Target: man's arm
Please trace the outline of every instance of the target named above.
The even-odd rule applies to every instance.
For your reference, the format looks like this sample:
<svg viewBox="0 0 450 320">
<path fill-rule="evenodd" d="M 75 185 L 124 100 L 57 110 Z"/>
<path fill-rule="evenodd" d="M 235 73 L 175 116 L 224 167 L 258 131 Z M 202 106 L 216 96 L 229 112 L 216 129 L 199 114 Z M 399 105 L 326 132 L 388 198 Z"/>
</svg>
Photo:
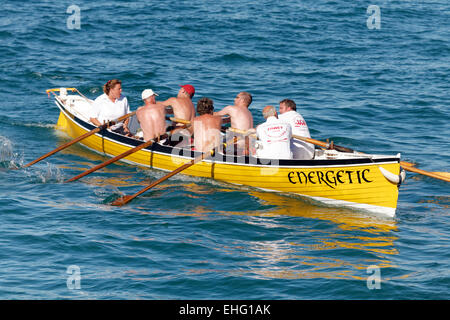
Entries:
<svg viewBox="0 0 450 320">
<path fill-rule="evenodd" d="M 92 123 L 97 126 L 101 126 L 102 124 L 97 118 L 93 118 L 91 117 L 90 119 L 91 123 Z"/>
<path fill-rule="evenodd" d="M 228 106 L 224 108 L 220 111 L 216 112 L 214 112 L 214 115 L 222 116 L 226 115 L 230 115 L 231 117 L 230 110 L 231 106 Z"/>
<path fill-rule="evenodd" d="M 164 101 L 158 101 L 157 104 L 161 104 L 165 106 L 166 107 L 174 104 L 174 103 L 176 99 L 177 98 L 172 97 Z"/>
</svg>

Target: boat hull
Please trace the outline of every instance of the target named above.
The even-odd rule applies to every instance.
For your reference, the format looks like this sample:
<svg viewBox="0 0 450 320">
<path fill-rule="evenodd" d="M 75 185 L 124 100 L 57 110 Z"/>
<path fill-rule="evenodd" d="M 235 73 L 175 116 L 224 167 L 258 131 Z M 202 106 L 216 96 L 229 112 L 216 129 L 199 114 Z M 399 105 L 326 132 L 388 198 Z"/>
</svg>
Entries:
<svg viewBox="0 0 450 320">
<path fill-rule="evenodd" d="M 394 175 L 400 175 L 400 156 L 371 157 L 363 157 L 352 159 L 294 160 L 277 160 L 259 159 L 252 157 L 243 157 L 217 155 L 188 168 L 181 174 L 215 179 L 229 183 L 253 187 L 268 191 L 295 194 L 313 199 L 328 205 L 349 207 L 381 214 L 393 217 L 396 211 L 398 196 L 398 185 L 388 180 L 380 169 L 386 170 Z M 155 143 L 126 157 L 121 160 L 136 165 L 168 171 L 172 171 L 201 153 L 162 145 Z M 92 150 L 107 156 L 116 156 L 143 142 L 105 130 L 79 142 Z M 75 138 L 95 128 L 93 125 L 75 114 L 70 106 L 66 106 L 61 100 L 56 99 L 56 103 L 60 110 L 57 128 L 67 133 L 70 137 Z"/>
</svg>

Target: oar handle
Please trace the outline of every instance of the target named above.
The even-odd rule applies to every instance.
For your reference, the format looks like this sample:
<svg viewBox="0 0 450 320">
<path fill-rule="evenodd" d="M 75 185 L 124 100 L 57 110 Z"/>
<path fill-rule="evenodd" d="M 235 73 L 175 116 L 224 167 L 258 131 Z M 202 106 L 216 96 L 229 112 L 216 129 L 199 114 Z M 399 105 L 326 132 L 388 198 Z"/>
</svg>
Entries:
<svg viewBox="0 0 450 320">
<path fill-rule="evenodd" d="M 354 150 L 352 149 L 340 146 L 333 143 L 328 143 L 314 139 L 297 135 L 292 135 L 293 138 L 316 145 L 320 146 L 327 149 L 334 149 L 341 152 L 354 153 Z"/>
<path fill-rule="evenodd" d="M 111 125 L 112 124 L 114 124 L 122 121 L 125 120 L 130 117 L 136 114 L 136 111 L 134 111 L 132 112 L 127 114 L 114 120 L 107 123 L 106 122 L 107 127 Z"/>
<path fill-rule="evenodd" d="M 186 124 L 191 124 L 191 121 L 178 118 L 172 117 L 171 117 L 168 119 L 174 122 Z M 225 123 L 231 122 L 230 121 L 230 117 L 228 116 L 223 116 L 222 118 L 222 122 Z"/>
<path fill-rule="evenodd" d="M 352 149 L 335 145 L 310 138 L 305 137 L 297 135 L 292 135 L 293 138 L 299 140 L 314 144 L 328 149 L 328 148 L 332 147 L 338 151 L 345 152 L 353 153 L 354 151 Z M 245 134 L 249 131 L 246 131 L 234 128 L 227 129 L 233 132 L 243 134 Z M 256 134 L 250 134 L 255 137 L 256 137 Z"/>
<path fill-rule="evenodd" d="M 257 136 L 253 131 L 249 131 L 253 129 L 246 130 L 248 131 L 235 128 L 229 128 L 226 130 L 230 130 L 229 131 L 245 135 L 247 135 L 255 137 Z"/>
<path fill-rule="evenodd" d="M 191 121 L 178 118 L 172 117 L 169 118 L 169 119 L 174 122 L 185 124 L 191 124 Z"/>
</svg>

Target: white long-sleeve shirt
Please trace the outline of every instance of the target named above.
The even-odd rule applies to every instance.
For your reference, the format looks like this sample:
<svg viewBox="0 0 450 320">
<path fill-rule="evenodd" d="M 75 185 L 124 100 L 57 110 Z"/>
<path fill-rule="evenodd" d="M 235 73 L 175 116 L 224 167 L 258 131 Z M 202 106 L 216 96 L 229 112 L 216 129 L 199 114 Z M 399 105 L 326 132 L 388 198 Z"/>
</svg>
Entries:
<svg viewBox="0 0 450 320">
<path fill-rule="evenodd" d="M 311 137 L 310 134 L 309 129 L 304 118 L 300 114 L 293 110 L 278 115 L 279 119 L 288 122 L 291 126 L 292 134 L 309 138 Z M 293 159 L 297 159 L 308 160 L 312 159 L 314 155 L 314 145 L 309 143 L 298 140 L 293 138 L 291 142 L 291 150 L 293 155 Z"/>
<path fill-rule="evenodd" d="M 103 94 L 98 97 L 95 100 L 92 107 L 91 117 L 96 118 L 102 123 L 112 120 L 114 120 L 127 114 L 131 111 L 126 97 L 121 95 L 120 98 L 115 100 L 113 103 L 106 94 Z M 114 130 L 122 126 L 122 122 L 120 122 L 110 128 Z"/>
<path fill-rule="evenodd" d="M 286 122 L 279 119 L 273 116 L 267 118 L 266 122 L 258 126 L 256 130 L 259 142 L 259 147 L 256 151 L 256 155 L 261 158 L 274 159 L 292 159 L 292 154 L 290 148 L 291 137 L 292 137 L 290 125 Z"/>
</svg>

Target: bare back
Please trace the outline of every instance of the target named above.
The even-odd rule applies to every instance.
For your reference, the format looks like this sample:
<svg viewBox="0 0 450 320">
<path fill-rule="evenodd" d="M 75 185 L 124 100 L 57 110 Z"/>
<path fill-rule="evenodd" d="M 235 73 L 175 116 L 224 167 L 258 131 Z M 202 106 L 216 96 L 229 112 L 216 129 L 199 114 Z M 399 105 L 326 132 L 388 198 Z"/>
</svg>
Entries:
<svg viewBox="0 0 450 320">
<path fill-rule="evenodd" d="M 253 128 L 253 119 L 252 115 L 250 111 L 247 107 L 241 106 L 228 106 L 218 112 L 214 113 L 216 115 L 229 115 L 231 122 L 231 127 L 236 129 L 243 130 L 248 130 Z"/>
<path fill-rule="evenodd" d="M 209 114 L 204 114 L 193 119 L 194 146 L 197 151 L 205 152 L 210 150 L 214 148 L 219 145 L 221 140 L 221 136 L 220 132 L 222 120 L 220 116 L 216 116 Z"/>
<path fill-rule="evenodd" d="M 186 97 L 174 97 L 169 99 L 164 102 L 165 105 L 171 105 L 174 113 L 174 117 L 180 119 L 192 121 L 192 120 L 195 116 L 195 109 L 193 104 L 190 98 Z"/>
<path fill-rule="evenodd" d="M 144 133 L 144 140 L 147 141 L 157 138 L 161 135 L 165 133 L 166 128 L 165 117 L 166 113 L 164 105 L 157 103 L 159 104 L 151 104 L 144 107 L 140 107 L 137 111 L 137 116 L 141 127 Z"/>
</svg>

